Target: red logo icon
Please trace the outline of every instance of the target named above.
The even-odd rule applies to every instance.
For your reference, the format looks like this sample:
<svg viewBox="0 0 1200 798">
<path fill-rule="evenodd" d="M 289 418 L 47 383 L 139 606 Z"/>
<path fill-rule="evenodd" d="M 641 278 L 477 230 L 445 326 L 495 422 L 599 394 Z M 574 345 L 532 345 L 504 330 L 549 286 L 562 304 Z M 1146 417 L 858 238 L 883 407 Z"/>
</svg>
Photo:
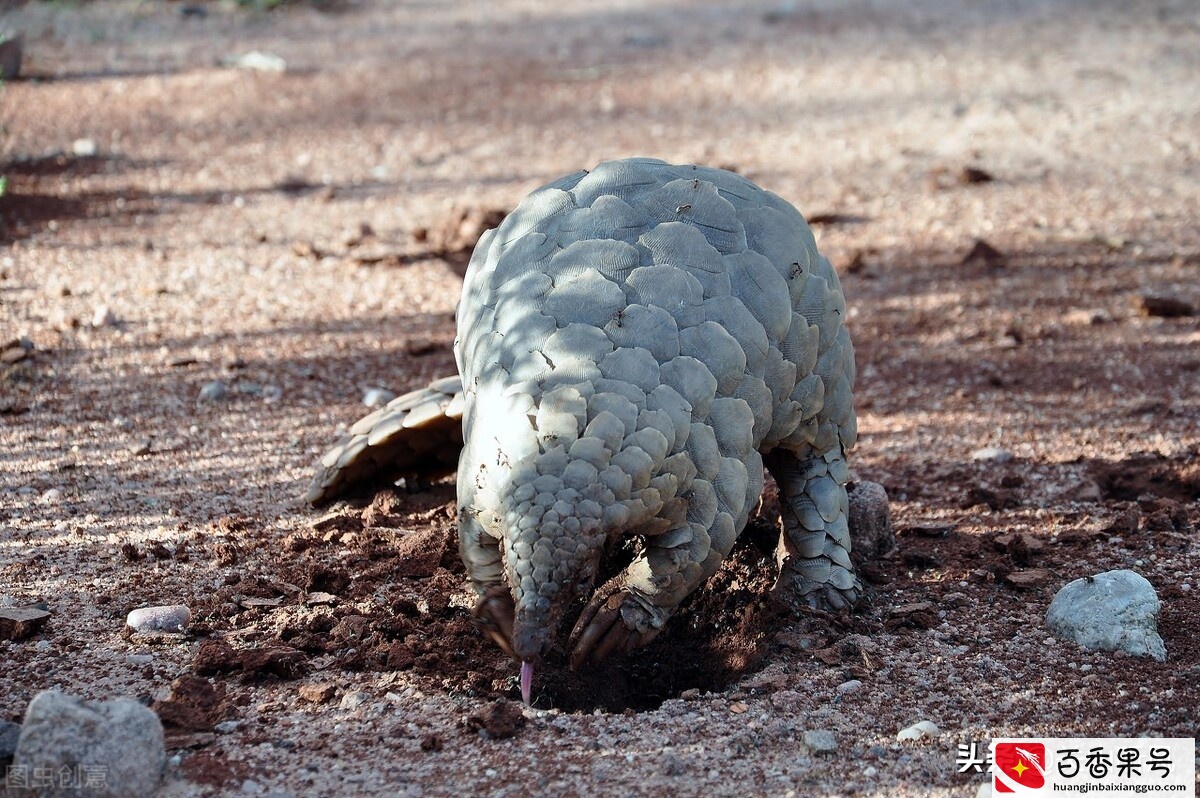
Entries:
<svg viewBox="0 0 1200 798">
<path fill-rule="evenodd" d="M 1045 785 L 1046 752 L 1044 743 L 1020 742 L 1000 742 L 995 745 L 993 772 L 994 779 L 993 790 L 997 793 L 1023 793 L 1028 790 L 1039 789 Z"/>
</svg>

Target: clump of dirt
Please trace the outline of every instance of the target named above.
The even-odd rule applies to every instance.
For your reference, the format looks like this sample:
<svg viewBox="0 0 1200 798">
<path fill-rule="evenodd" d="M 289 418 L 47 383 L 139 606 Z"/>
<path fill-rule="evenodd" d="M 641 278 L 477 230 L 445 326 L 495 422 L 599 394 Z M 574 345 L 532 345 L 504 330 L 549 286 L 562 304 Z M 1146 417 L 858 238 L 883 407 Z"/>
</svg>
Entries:
<svg viewBox="0 0 1200 798">
<path fill-rule="evenodd" d="M 500 208 L 456 205 L 431 227 L 418 227 L 411 232 L 414 241 L 427 245 L 430 255 L 444 260 L 459 273 L 464 273 L 475 245 L 484 233 L 500 224 L 508 214 L 508 210 Z"/>
<path fill-rule="evenodd" d="M 236 649 L 223 639 L 213 638 L 202 643 L 193 661 L 193 671 L 201 676 L 240 674 L 243 680 L 249 682 L 271 678 L 290 679 L 297 678 L 308 671 L 307 659 L 302 652 L 288 646 L 272 645 L 256 648 Z"/>
<path fill-rule="evenodd" d="M 216 723 L 224 719 L 228 709 L 225 686 L 219 683 L 214 683 L 195 675 L 187 674 L 176 679 L 171 685 L 169 695 L 164 699 L 156 701 L 152 707 L 168 732 L 203 732 L 212 731 Z"/>
<path fill-rule="evenodd" d="M 504 739 L 512 737 L 524 726 L 526 721 L 520 705 L 514 702 L 505 700 L 498 700 L 469 715 L 466 721 L 466 728 L 473 732 L 484 730 L 491 739 Z"/>
<path fill-rule="evenodd" d="M 212 748 L 193 752 L 183 760 L 180 766 L 181 771 L 188 780 L 203 786 L 221 787 L 232 782 L 242 782 L 250 773 L 250 766 L 243 762 L 232 759 L 227 753 L 216 748 Z"/>
<path fill-rule="evenodd" d="M 1170 458 L 1154 453 L 1135 454 L 1115 462 L 1099 461 L 1092 464 L 1092 474 L 1106 499 L 1135 501 L 1144 496 L 1152 496 L 1183 502 L 1192 502 L 1200 497 L 1200 458 L 1193 451 L 1185 455 Z"/>
</svg>

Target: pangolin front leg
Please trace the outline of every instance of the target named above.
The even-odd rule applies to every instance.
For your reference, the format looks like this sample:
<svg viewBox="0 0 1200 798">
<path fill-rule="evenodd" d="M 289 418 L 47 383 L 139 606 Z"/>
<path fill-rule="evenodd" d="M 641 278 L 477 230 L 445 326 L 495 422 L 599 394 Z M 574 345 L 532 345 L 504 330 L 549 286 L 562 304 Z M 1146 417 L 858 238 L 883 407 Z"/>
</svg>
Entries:
<svg viewBox="0 0 1200 798">
<path fill-rule="evenodd" d="M 762 459 L 753 450 L 739 458 L 718 458 L 710 480 L 695 479 L 671 511 L 674 523 L 665 533 L 647 536 L 645 550 L 620 575 L 599 589 L 584 610 L 569 637 L 570 663 L 574 670 L 646 644 L 656 638 L 678 606 L 720 568 L 721 563 L 729 554 L 762 485 Z M 714 458 L 697 445 L 689 453 L 699 464 L 703 475 L 706 462 Z"/>
</svg>

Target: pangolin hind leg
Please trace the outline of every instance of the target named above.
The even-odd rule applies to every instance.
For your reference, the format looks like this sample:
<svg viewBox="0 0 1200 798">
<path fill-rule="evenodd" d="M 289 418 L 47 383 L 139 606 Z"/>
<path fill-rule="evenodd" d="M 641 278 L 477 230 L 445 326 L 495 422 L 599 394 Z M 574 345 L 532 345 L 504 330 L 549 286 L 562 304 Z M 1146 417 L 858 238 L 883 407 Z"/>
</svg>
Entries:
<svg viewBox="0 0 1200 798">
<path fill-rule="evenodd" d="M 849 505 L 845 487 L 848 477 L 845 454 L 839 445 L 828 452 L 803 459 L 789 450 L 776 449 L 763 458 L 777 484 L 783 524 L 783 532 L 779 551 L 780 571 L 774 590 L 775 594 L 791 607 L 806 606 L 827 610 L 844 610 L 854 605 L 862 593 L 862 585 L 856 575 L 850 558 Z"/>
</svg>

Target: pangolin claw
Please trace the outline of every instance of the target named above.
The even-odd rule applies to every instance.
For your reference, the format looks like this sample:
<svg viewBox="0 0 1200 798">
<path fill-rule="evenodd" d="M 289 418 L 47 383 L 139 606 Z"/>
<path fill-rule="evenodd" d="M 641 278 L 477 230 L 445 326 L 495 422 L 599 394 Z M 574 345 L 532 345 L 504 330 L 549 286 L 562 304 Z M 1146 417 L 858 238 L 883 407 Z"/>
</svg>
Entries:
<svg viewBox="0 0 1200 798">
<path fill-rule="evenodd" d="M 863 589 L 856 579 L 854 585 L 848 589 L 840 589 L 826 583 L 816 583 L 781 579 L 773 589 L 774 596 L 785 605 L 795 610 L 805 607 L 825 612 L 838 613 L 851 610 L 858 602 L 862 595 Z"/>
<path fill-rule="evenodd" d="M 596 664 L 617 653 L 626 652 L 650 642 L 659 632 L 659 628 L 649 628 L 645 632 L 629 626 L 622 613 L 622 608 L 627 607 L 643 614 L 646 609 L 626 590 L 619 590 L 606 597 L 602 594 L 597 594 L 584 610 L 572 631 L 568 644 L 571 649 L 570 666 L 573 670 L 578 670 L 589 664 Z"/>
<path fill-rule="evenodd" d="M 487 591 L 477 604 L 473 612 L 476 625 L 495 642 L 507 655 L 517 658 L 511 644 L 515 612 L 512 598 L 507 588 L 498 586 Z"/>
</svg>

